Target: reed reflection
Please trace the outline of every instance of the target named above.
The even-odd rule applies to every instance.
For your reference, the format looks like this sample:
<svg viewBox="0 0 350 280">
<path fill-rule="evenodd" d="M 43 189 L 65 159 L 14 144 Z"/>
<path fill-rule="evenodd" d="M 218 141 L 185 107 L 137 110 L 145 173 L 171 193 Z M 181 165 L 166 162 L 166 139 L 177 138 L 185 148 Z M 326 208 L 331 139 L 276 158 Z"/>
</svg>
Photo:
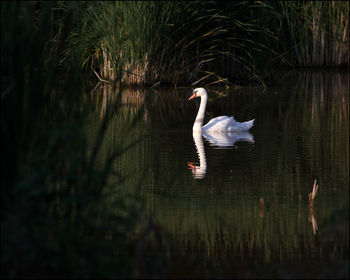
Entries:
<svg viewBox="0 0 350 280">
<path fill-rule="evenodd" d="M 252 135 L 248 132 L 223 132 L 193 131 L 193 138 L 196 148 L 199 159 L 199 165 L 192 162 L 188 162 L 188 167 L 192 170 L 192 174 L 195 179 L 202 179 L 206 176 L 207 165 L 204 144 L 202 136 L 203 135 L 205 139 L 209 142 L 209 144 L 215 148 L 222 149 L 226 149 L 234 147 L 235 143 L 239 141 L 244 141 L 254 143 L 254 139 Z"/>
</svg>

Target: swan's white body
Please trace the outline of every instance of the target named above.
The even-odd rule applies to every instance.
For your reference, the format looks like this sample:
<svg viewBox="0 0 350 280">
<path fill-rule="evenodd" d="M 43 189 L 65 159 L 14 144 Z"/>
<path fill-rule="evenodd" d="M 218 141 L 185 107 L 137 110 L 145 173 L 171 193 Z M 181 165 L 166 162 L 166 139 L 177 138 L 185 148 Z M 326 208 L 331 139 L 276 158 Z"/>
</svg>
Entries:
<svg viewBox="0 0 350 280">
<path fill-rule="evenodd" d="M 201 99 L 200 105 L 193 127 L 193 131 L 226 131 L 237 132 L 248 131 L 253 125 L 254 119 L 244 122 L 238 122 L 232 117 L 225 116 L 221 116 L 211 119 L 207 124 L 203 126 L 203 123 L 208 97 L 207 91 L 203 88 L 196 88 L 193 92 L 192 96 L 188 99 L 190 100 L 196 97 L 200 97 Z"/>
</svg>

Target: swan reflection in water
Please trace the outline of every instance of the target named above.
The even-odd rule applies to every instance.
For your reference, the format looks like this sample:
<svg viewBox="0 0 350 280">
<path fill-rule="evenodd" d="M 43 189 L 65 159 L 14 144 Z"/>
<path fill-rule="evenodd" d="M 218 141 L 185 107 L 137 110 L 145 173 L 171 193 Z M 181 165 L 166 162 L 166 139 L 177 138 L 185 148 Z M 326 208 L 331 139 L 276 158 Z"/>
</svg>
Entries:
<svg viewBox="0 0 350 280">
<path fill-rule="evenodd" d="M 208 141 L 210 145 L 216 148 L 223 149 L 234 147 L 234 144 L 239 141 L 244 141 L 254 143 L 254 139 L 252 135 L 248 132 L 244 131 L 245 132 L 225 132 L 215 131 L 211 132 L 207 131 L 193 131 L 193 138 L 196 148 L 199 159 L 199 165 L 192 162 L 188 162 L 188 167 L 192 170 L 192 174 L 195 179 L 202 179 L 205 177 L 207 168 L 206 158 L 203 139 L 202 134 Z"/>
</svg>

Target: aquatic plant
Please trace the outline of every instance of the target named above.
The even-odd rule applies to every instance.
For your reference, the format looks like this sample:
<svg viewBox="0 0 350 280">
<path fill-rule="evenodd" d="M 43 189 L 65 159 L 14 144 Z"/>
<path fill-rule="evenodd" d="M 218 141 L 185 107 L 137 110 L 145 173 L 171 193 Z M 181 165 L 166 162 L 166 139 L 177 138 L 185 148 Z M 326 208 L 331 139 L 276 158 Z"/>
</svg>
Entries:
<svg viewBox="0 0 350 280">
<path fill-rule="evenodd" d="M 209 1 L 134 1 L 118 1 L 116 2 L 95 2 L 81 4 L 83 8 L 75 24 L 76 28 L 70 40 L 74 46 L 85 45 L 83 63 L 91 73 L 91 66 L 99 79 L 114 81 L 121 64 L 118 59 L 123 59 L 123 82 L 129 85 L 154 85 L 159 83 L 196 85 L 223 84 L 239 83 L 245 81 L 263 83 L 267 80 L 273 80 L 275 72 L 287 67 L 318 66 L 343 66 L 349 64 L 349 38 L 348 25 L 349 3 L 340 1 L 323 2 L 315 1 L 300 2 L 290 1 L 243 1 L 231 2 Z"/>
<path fill-rule="evenodd" d="M 300 66 L 344 66 L 349 64 L 349 3 L 345 1 L 303 1 L 299 2 L 291 1 L 281 1 L 271 4 L 275 6 L 274 9 L 279 19 L 280 26 L 274 29 L 276 35 L 280 36 L 281 47 L 284 48 L 285 57 L 291 65 Z"/>
<path fill-rule="evenodd" d="M 242 14 L 244 7 L 249 2 L 243 1 L 222 7 L 213 1 L 197 2 L 186 2 L 180 1 L 170 2 L 162 1 L 120 2 L 93 2 L 85 8 L 84 12 L 76 23 L 76 28 L 70 40 L 73 47 L 77 46 L 83 42 L 90 51 L 84 51 L 84 65 L 93 68 L 99 79 L 112 80 L 116 79 L 116 72 L 121 64 L 117 59 L 123 58 L 123 72 L 122 81 L 129 85 L 162 83 L 179 84 L 197 84 L 201 82 L 222 83 L 228 82 L 228 78 L 221 78 L 221 72 L 249 73 L 252 77 L 256 74 L 254 60 L 251 54 L 251 49 L 258 50 L 262 48 L 263 44 L 256 44 L 247 36 L 240 36 L 248 32 L 251 34 L 265 31 L 250 20 L 246 21 L 249 16 L 249 8 L 245 14 L 245 19 L 241 21 L 235 18 Z M 217 63 L 220 59 L 228 60 L 225 64 Z"/>
</svg>

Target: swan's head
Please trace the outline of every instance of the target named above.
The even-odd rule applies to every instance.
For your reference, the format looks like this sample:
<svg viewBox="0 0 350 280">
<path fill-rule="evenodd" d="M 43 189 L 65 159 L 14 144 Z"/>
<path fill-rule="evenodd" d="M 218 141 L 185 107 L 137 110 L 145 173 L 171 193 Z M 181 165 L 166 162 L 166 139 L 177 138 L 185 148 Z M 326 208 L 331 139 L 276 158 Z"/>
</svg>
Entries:
<svg viewBox="0 0 350 280">
<path fill-rule="evenodd" d="M 203 88 L 198 88 L 194 89 L 192 94 L 190 98 L 187 100 L 190 100 L 196 97 L 207 96 L 207 91 Z"/>
</svg>

